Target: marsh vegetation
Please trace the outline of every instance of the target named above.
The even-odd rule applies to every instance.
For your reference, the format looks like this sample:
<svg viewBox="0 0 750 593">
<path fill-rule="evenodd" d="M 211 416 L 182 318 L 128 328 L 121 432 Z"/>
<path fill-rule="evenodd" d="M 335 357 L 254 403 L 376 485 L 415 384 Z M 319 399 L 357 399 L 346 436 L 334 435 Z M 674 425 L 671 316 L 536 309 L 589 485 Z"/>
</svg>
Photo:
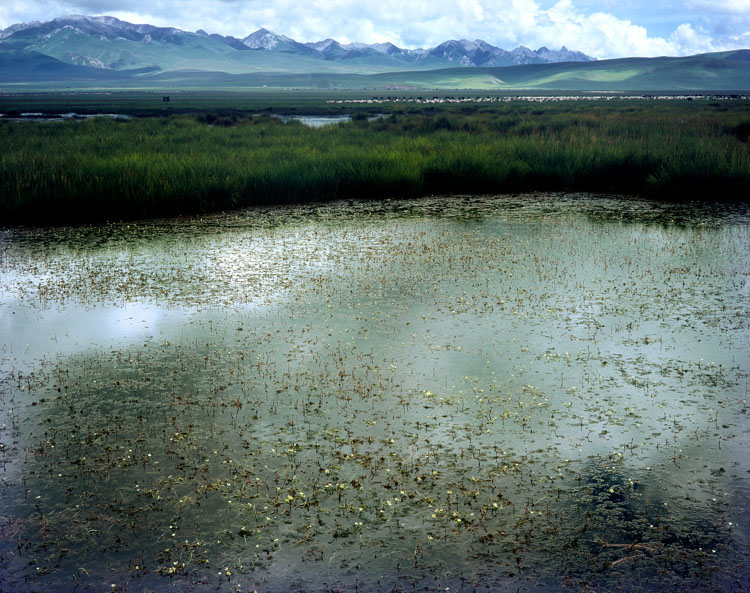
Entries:
<svg viewBox="0 0 750 593">
<path fill-rule="evenodd" d="M 7 223 L 106 221 L 216 211 L 265 204 L 302 203 L 335 199 L 392 198 L 452 193 L 467 194 L 542 191 L 602 191 L 651 196 L 664 201 L 709 200 L 744 200 L 750 193 L 750 151 L 746 131 L 750 121 L 748 101 L 663 102 L 634 100 L 617 102 L 491 103 L 355 105 L 353 121 L 316 129 L 272 117 L 228 109 L 126 121 L 4 122 L 0 129 L 0 217 Z M 370 122 L 367 116 L 382 113 L 387 116 Z M 116 104 L 105 104 L 117 114 Z"/>
<path fill-rule="evenodd" d="M 748 399 L 750 216 L 745 205 L 665 204 L 615 196 L 533 195 L 335 203 L 245 210 L 229 214 L 76 227 L 5 228 L 0 233 L 0 378 L 0 572 L 7 591 L 359 591 L 746 591 L 750 585 L 750 497 Z M 452 134 L 470 150 L 472 131 L 436 131 L 398 140 L 388 126 L 435 125 L 427 116 L 403 122 L 312 130 L 265 120 L 212 129 L 188 119 L 138 123 L 90 122 L 34 128 L 25 143 L 83 140 L 81 168 L 94 161 L 96 137 L 105 162 L 156 186 L 158 163 L 172 163 L 195 183 L 221 179 L 191 172 L 190 166 L 223 168 L 222 159 L 201 151 L 184 166 L 174 155 L 188 153 L 193 134 L 220 147 L 259 142 L 253 162 L 270 176 L 271 154 L 296 166 L 320 151 L 341 150 L 345 138 L 381 138 L 366 148 L 405 173 L 388 155 L 395 143 L 414 158 L 454 159 L 429 153 L 429 138 Z M 118 156 L 117 143 L 102 140 L 123 130 L 164 148 L 163 160 L 148 164 Z M 705 147 L 745 158 L 733 143 Z M 554 138 L 538 127 L 528 133 L 552 147 Z M 498 139 L 524 151 L 523 134 Z M 49 168 L 75 156 L 47 154 Z M 297 152 L 298 138 L 310 143 L 310 153 Z M 625 149 L 609 138 L 610 155 Z M 483 120 L 446 118 L 451 125 Z"/>
</svg>

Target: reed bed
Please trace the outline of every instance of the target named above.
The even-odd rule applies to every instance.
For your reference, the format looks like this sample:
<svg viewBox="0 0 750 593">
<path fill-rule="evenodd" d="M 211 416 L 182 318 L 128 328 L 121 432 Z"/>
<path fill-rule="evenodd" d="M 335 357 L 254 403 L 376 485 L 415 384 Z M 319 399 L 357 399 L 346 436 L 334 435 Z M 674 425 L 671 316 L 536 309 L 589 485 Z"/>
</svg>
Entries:
<svg viewBox="0 0 750 593">
<path fill-rule="evenodd" d="M 750 146 L 745 131 L 750 124 L 750 106 L 744 102 L 663 104 L 643 101 L 624 105 L 514 104 L 447 110 L 397 109 L 375 122 L 358 115 L 352 121 L 317 129 L 263 115 L 188 115 L 120 121 L 107 119 L 55 122 L 4 122 L 0 129 L 0 217 L 7 223 L 85 222 L 200 213 L 258 205 L 345 199 L 410 197 L 433 194 L 467 194 L 549 191 L 588 191 L 639 194 L 665 200 L 744 200 L 750 193 Z"/>
</svg>

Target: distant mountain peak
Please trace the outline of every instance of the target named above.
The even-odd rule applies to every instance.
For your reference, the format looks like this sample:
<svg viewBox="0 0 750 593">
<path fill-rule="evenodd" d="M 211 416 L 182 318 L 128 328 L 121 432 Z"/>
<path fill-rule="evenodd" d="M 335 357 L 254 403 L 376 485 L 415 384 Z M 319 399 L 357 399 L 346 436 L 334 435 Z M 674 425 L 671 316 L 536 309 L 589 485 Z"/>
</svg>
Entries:
<svg viewBox="0 0 750 593">
<path fill-rule="evenodd" d="M 338 48 L 343 47 L 336 40 L 329 38 L 315 42 L 308 43 L 304 44 L 315 49 L 321 52 L 326 52 L 333 48 Z"/>
<path fill-rule="evenodd" d="M 370 47 L 382 53 L 388 54 L 400 51 L 400 49 L 391 42 L 384 42 L 380 43 L 371 44 Z"/>
<path fill-rule="evenodd" d="M 285 36 L 277 34 L 265 28 L 261 28 L 241 40 L 248 47 L 252 49 L 265 49 L 270 50 L 285 42 L 294 42 L 293 40 Z"/>
<path fill-rule="evenodd" d="M 38 21 L 32 21 L 27 23 L 20 23 L 12 25 L 4 30 L 0 30 L 0 40 L 1 40 L 10 36 L 17 32 L 36 27 L 42 25 L 42 22 Z"/>
</svg>

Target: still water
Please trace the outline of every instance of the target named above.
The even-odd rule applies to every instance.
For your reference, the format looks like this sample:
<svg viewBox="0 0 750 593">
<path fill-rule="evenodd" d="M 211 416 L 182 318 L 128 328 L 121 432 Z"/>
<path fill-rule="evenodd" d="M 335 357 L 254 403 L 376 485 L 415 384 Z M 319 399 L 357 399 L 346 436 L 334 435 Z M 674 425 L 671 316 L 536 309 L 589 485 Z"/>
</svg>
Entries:
<svg viewBox="0 0 750 593">
<path fill-rule="evenodd" d="M 538 195 L 349 203 L 250 210 L 212 216 L 73 228 L 0 229 L 0 591 L 517 591 L 747 591 L 750 587 L 750 446 L 749 391 L 750 213 L 747 206 L 667 205 L 608 196 Z"/>
<path fill-rule="evenodd" d="M 281 115 L 279 116 L 275 116 L 285 123 L 293 121 L 299 122 L 307 127 L 318 128 L 351 121 L 351 116 L 347 115 L 341 116 L 308 116 L 286 115 Z M 373 121 L 384 118 L 384 115 L 376 115 L 365 118 L 369 121 Z"/>
</svg>

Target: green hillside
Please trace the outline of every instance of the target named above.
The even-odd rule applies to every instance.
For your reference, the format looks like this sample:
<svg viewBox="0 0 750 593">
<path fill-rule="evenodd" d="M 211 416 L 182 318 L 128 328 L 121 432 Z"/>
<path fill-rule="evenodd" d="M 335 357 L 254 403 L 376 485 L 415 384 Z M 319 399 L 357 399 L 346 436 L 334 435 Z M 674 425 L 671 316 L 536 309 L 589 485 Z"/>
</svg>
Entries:
<svg viewBox="0 0 750 593">
<path fill-rule="evenodd" d="M 372 76 L 367 79 L 379 85 L 398 85 L 417 88 L 530 89 L 571 90 L 699 90 L 703 89 L 718 90 L 750 89 L 750 49 L 737 51 L 678 58 L 632 58 L 581 63 L 539 64 L 500 68 L 446 69 L 424 72 L 394 73 Z"/>
<path fill-rule="evenodd" d="M 329 73 L 293 74 L 268 72 L 232 75 L 222 73 L 174 72 L 157 73 L 146 78 L 140 78 L 140 82 L 193 87 L 209 86 L 234 87 L 296 87 L 300 88 L 398 90 L 463 89 L 512 90 L 527 89 L 583 91 L 588 90 L 610 91 L 707 90 L 735 90 L 750 89 L 750 50 L 733 51 L 680 58 L 632 58 L 579 63 L 536 64 L 498 68 L 454 68 L 424 71 L 393 72 L 364 75 Z"/>
<path fill-rule="evenodd" d="M 134 75 L 147 73 L 148 69 L 117 71 L 69 64 L 38 52 L 33 52 L 13 50 L 9 51 L 0 51 L 0 89 L 3 82 L 8 83 L 37 84 L 52 81 L 60 82 L 77 83 L 84 85 L 94 83 L 123 82 L 132 79 Z"/>
<path fill-rule="evenodd" d="M 677 58 L 631 58 L 600 61 L 526 65 L 497 68 L 454 68 L 420 71 L 416 70 L 369 74 L 355 62 L 345 66 L 352 72 L 320 72 L 321 60 L 297 55 L 291 57 L 282 53 L 235 51 L 207 38 L 201 42 L 216 50 L 216 61 L 185 60 L 186 49 L 175 52 L 171 63 L 175 68 L 166 71 L 148 67 L 149 58 L 133 59 L 129 71 L 71 65 L 38 52 L 13 50 L 0 52 L 0 88 L 7 91 L 16 88 L 53 90 L 60 87 L 122 89 L 203 89 L 288 88 L 360 90 L 382 91 L 448 89 L 594 91 L 731 91 L 750 90 L 750 49 Z M 286 60 L 293 61 L 297 69 L 307 58 L 309 73 L 285 73 Z M 154 47 L 148 51 L 173 51 L 172 46 Z M 343 67 L 332 62 L 331 69 Z M 170 60 L 161 55 L 163 65 Z M 86 43 L 94 43 L 88 36 Z M 45 52 L 53 51 L 47 46 Z"/>
</svg>

